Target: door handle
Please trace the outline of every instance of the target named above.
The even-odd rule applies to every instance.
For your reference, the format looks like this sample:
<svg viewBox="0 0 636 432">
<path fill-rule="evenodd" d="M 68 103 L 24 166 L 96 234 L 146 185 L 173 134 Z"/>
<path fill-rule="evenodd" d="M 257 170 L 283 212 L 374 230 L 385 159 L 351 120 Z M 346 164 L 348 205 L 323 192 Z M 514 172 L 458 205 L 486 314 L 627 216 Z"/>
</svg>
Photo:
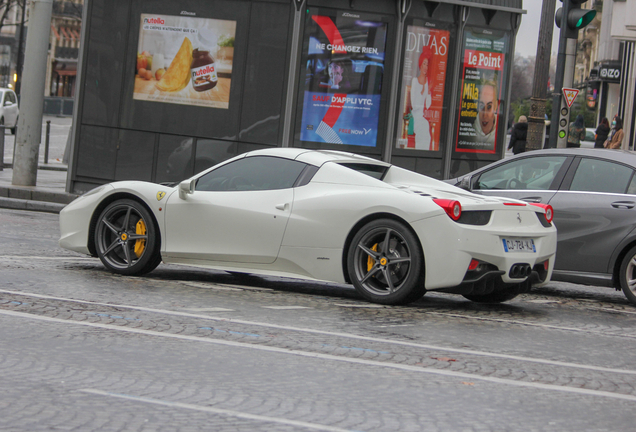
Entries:
<svg viewBox="0 0 636 432">
<path fill-rule="evenodd" d="M 629 201 L 617 201 L 610 204 L 615 208 L 624 208 L 629 209 L 634 208 L 634 207 L 636 204 L 635 202 Z"/>
<path fill-rule="evenodd" d="M 521 198 L 521 200 L 531 203 L 539 203 L 543 200 L 542 199 L 541 197 L 528 197 L 524 198 Z"/>
<path fill-rule="evenodd" d="M 289 208 L 289 203 L 285 203 L 283 204 L 279 204 L 274 207 L 277 209 L 283 211 L 287 210 L 288 206 Z"/>
</svg>

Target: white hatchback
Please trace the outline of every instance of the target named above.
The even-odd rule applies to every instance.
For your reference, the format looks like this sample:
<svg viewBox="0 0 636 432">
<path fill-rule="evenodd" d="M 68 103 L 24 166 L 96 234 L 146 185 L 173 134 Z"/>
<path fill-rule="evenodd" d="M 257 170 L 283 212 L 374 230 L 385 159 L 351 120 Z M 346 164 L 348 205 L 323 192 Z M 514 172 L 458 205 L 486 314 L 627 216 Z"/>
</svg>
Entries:
<svg viewBox="0 0 636 432">
<path fill-rule="evenodd" d="M 17 126 L 17 122 L 19 113 L 17 97 L 14 91 L 10 89 L 0 88 L 0 98 L 1 102 L 0 109 L 0 124 L 11 129 L 11 133 L 15 135 Z"/>
</svg>

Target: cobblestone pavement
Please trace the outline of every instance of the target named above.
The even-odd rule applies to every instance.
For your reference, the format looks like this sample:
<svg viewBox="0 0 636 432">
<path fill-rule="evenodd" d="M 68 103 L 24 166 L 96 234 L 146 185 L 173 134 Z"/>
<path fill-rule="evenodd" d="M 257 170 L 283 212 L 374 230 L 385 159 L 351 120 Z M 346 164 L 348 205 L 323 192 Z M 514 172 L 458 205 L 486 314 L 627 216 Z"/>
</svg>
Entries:
<svg viewBox="0 0 636 432">
<path fill-rule="evenodd" d="M 3 377 L 0 395 L 0 431 L 70 430 L 75 431 L 313 431 L 631 431 L 636 403 L 636 310 L 619 291 L 556 282 L 501 305 L 474 304 L 459 296 L 430 293 L 410 306 L 386 307 L 365 303 L 350 286 L 210 271 L 163 265 L 145 277 L 124 277 L 108 273 L 99 261 L 57 248 L 57 215 L 0 210 L 0 371 Z"/>
</svg>

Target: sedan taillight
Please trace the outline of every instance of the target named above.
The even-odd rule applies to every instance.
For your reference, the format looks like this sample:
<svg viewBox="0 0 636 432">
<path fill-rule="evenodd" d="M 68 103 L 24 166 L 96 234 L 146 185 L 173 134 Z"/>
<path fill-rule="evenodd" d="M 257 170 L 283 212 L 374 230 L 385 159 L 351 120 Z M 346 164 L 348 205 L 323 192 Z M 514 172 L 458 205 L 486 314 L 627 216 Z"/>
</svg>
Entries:
<svg viewBox="0 0 636 432">
<path fill-rule="evenodd" d="M 438 205 L 443 208 L 450 218 L 456 221 L 461 217 L 461 205 L 459 201 L 446 199 L 442 199 L 434 198 L 433 201 Z"/>
</svg>

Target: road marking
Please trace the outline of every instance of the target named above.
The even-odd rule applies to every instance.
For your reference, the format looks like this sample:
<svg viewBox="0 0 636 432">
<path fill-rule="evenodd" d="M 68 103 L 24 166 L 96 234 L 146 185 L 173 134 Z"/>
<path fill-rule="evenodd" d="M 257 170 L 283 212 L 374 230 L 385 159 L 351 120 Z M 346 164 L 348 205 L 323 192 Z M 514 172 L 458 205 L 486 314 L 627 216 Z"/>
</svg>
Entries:
<svg viewBox="0 0 636 432">
<path fill-rule="evenodd" d="M 310 309 L 309 307 L 297 306 L 261 306 L 262 308 L 278 310 L 289 310 L 306 309 Z"/>
<path fill-rule="evenodd" d="M 576 394 L 625 400 L 636 403 L 636 396 L 603 391 L 531 382 L 517 381 L 509 379 L 484 376 L 456 371 L 415 366 L 356 358 L 343 357 L 327 354 L 292 349 L 250 344 L 241 342 L 213 339 L 196 336 L 166 333 L 150 330 L 124 327 L 110 324 L 93 323 L 84 321 L 72 321 L 20 312 L 5 310 L 0 310 L 0 315 L 4 315 L 61 324 L 66 324 L 111 330 L 142 335 L 152 336 L 235 347 L 310 358 L 386 368 L 437 375 L 471 381 L 483 381 L 491 383 Z"/>
<path fill-rule="evenodd" d="M 212 283 L 206 283 L 183 281 L 177 281 L 170 281 L 193 287 L 207 289 L 223 290 L 232 291 L 246 291 L 244 290 L 253 291 L 272 291 L 274 290 L 269 288 L 253 287 L 237 285 L 232 285 Z"/>
<path fill-rule="evenodd" d="M 184 308 L 184 310 L 186 310 L 194 312 L 233 312 L 236 310 L 217 307 L 213 307 L 209 308 Z"/>
<path fill-rule="evenodd" d="M 355 308 L 375 308 L 377 309 L 382 308 L 386 308 L 386 306 L 374 304 L 368 303 L 370 304 L 366 304 L 360 303 L 361 304 L 347 303 L 345 304 L 341 303 L 334 303 L 334 306 L 342 307 Z"/>
<path fill-rule="evenodd" d="M 43 260 L 64 261 L 87 261 L 100 262 L 98 258 L 88 257 L 76 257 L 72 256 L 66 257 L 54 257 L 32 256 L 22 256 L 12 255 L 10 256 L 0 256 L 0 260 L 5 259 L 15 260 L 16 259 L 22 260 L 26 259 L 37 260 Z"/>
<path fill-rule="evenodd" d="M 337 337 L 374 342 L 425 349 L 496 358 L 573 368 L 605 372 L 636 375 L 636 370 L 631 370 L 611 368 L 567 362 L 548 360 L 536 358 L 503 354 L 474 350 L 447 347 L 411 342 L 391 340 L 352 334 L 312 329 L 249 321 L 223 317 L 218 317 L 181 312 L 126 305 L 112 304 L 63 298 L 45 295 L 4 290 L 0 289 L 1 293 L 53 300 L 73 302 L 97 306 L 103 306 L 135 310 L 170 315 L 205 319 L 209 320 L 271 328 Z M 604 332 L 597 332 L 606 336 Z"/>
<path fill-rule="evenodd" d="M 77 391 L 86 393 L 117 398 L 139 402 L 170 407 L 173 408 L 179 408 L 244 419 L 271 423 L 275 423 L 330 432 L 350 432 L 350 430 L 324 425 L 275 417 L 257 415 L 236 411 L 197 405 L 178 402 L 171 402 L 152 398 L 122 394 L 114 393 L 93 389 L 81 389 Z"/>
</svg>

